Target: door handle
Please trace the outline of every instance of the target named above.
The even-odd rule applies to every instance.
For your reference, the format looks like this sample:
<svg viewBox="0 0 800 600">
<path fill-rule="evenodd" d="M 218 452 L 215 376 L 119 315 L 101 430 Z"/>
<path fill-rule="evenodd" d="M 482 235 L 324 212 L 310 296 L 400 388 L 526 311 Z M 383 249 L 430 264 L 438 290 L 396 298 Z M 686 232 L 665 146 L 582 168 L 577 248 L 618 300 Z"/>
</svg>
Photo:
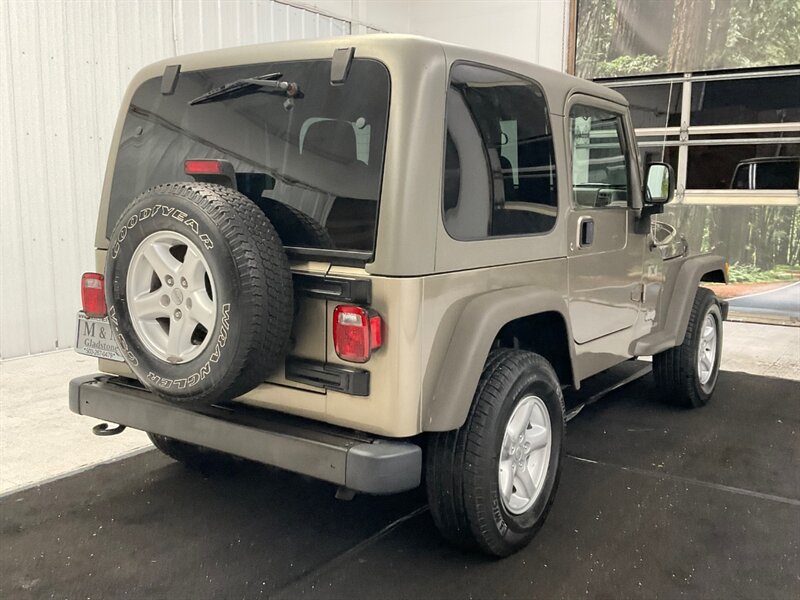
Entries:
<svg viewBox="0 0 800 600">
<path fill-rule="evenodd" d="M 592 217 L 581 217 L 579 220 L 579 226 L 578 243 L 579 247 L 587 247 L 592 245 L 594 237 L 594 222 Z"/>
</svg>

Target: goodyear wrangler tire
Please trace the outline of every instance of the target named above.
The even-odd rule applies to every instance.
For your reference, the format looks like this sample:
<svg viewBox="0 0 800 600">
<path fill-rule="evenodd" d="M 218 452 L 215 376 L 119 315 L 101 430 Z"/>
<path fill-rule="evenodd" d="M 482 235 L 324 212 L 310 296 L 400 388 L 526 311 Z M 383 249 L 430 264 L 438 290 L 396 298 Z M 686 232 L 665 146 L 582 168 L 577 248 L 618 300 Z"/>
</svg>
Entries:
<svg viewBox="0 0 800 600">
<path fill-rule="evenodd" d="M 200 183 L 175 183 L 160 185 L 144 192 L 126 209 L 113 230 L 106 265 L 106 297 L 111 327 L 128 365 L 144 385 L 167 400 L 180 403 L 207 404 L 231 399 L 254 388 L 283 358 L 287 350 L 293 314 L 293 289 L 287 258 L 275 229 L 257 206 L 238 192 L 219 185 Z"/>
<path fill-rule="evenodd" d="M 433 520 L 445 538 L 452 543 L 466 549 L 476 549 L 493 556 L 507 556 L 525 547 L 544 523 L 554 498 L 564 453 L 565 415 L 563 395 L 555 370 L 545 358 L 532 352 L 504 348 L 491 351 L 484 367 L 466 422 L 457 430 L 433 433 L 429 436 L 426 459 L 426 488 Z"/>
</svg>

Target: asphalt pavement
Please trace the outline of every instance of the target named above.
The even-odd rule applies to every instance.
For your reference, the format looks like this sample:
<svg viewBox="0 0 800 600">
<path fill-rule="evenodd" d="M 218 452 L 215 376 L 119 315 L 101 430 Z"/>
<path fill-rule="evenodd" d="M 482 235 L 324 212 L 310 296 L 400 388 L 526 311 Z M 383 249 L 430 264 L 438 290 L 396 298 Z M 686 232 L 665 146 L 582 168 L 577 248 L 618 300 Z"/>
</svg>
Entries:
<svg viewBox="0 0 800 600">
<path fill-rule="evenodd" d="M 333 499 L 333 486 L 250 463 L 232 463 L 205 475 L 192 472 L 152 451 L 0 498 L 0 597 L 5 598 L 397 598 L 681 598 L 795 598 L 800 578 L 800 383 L 793 381 L 723 371 L 711 405 L 695 411 L 678 410 L 653 400 L 656 391 L 650 375 L 623 387 L 581 411 L 568 425 L 567 456 L 551 516 L 530 547 L 509 558 L 497 561 L 451 549 L 437 536 L 421 490 L 392 497 L 358 496 L 348 503 Z"/>
<path fill-rule="evenodd" d="M 744 296 L 732 299 L 729 302 L 731 312 L 746 316 L 771 318 L 779 321 L 800 323 L 800 281 L 773 290 Z"/>
</svg>

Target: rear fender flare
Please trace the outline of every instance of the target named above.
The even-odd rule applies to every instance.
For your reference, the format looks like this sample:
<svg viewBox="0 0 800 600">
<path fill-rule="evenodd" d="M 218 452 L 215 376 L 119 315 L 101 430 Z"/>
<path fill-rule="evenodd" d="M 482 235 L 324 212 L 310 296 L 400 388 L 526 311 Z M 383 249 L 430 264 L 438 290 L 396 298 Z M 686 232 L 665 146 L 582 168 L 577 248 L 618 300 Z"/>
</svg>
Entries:
<svg viewBox="0 0 800 600">
<path fill-rule="evenodd" d="M 503 326 L 516 319 L 546 312 L 557 312 L 564 320 L 571 367 L 575 364 L 575 352 L 565 299 L 561 294 L 535 286 L 525 286 L 484 293 L 470 300 L 459 317 L 447 348 L 446 355 L 438 374 L 433 394 L 422 406 L 421 423 L 423 431 L 448 431 L 462 426 L 466 419 L 482 371 L 493 342 Z M 572 381 L 563 383 L 577 383 Z"/>
</svg>

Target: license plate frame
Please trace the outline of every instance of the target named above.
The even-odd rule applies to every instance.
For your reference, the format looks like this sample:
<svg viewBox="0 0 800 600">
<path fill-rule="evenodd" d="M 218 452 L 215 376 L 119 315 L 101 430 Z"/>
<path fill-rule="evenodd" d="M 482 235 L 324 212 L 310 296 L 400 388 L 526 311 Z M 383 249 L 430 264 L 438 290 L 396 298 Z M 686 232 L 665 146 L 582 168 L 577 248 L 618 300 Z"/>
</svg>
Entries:
<svg viewBox="0 0 800 600">
<path fill-rule="evenodd" d="M 78 313 L 75 343 L 75 350 L 80 354 L 123 363 L 124 359 L 113 337 L 108 319 L 88 316 L 83 313 Z"/>
</svg>

